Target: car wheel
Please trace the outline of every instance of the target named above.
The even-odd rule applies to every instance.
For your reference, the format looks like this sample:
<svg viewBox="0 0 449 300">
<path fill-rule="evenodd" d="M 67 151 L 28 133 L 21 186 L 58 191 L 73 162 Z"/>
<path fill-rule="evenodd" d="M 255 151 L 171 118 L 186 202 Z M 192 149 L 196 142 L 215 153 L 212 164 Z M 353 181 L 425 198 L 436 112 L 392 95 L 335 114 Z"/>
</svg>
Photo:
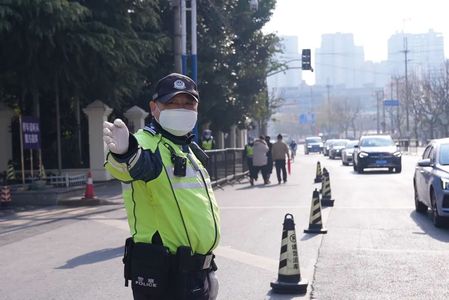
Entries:
<svg viewBox="0 0 449 300">
<path fill-rule="evenodd" d="M 342 160 L 342 165 L 347 166 L 348 166 L 348 163 Z"/>
<path fill-rule="evenodd" d="M 397 173 L 401 173 L 402 169 L 402 166 L 398 166 L 396 167 L 395 168 L 395 172 Z"/>
<path fill-rule="evenodd" d="M 363 168 L 363 167 L 359 165 L 358 164 L 356 168 L 358 173 L 361 174 L 362 174 L 364 169 Z"/>
<path fill-rule="evenodd" d="M 432 215 L 432 220 L 435 227 L 442 227 L 444 224 L 444 218 L 440 216 L 439 216 L 436 203 L 436 198 L 435 193 L 432 189 L 431 191 L 431 195 Z"/>
<path fill-rule="evenodd" d="M 427 212 L 428 208 L 425 204 L 419 201 L 419 198 L 416 186 L 416 184 L 414 184 L 414 194 L 415 208 L 416 212 L 420 213 L 422 214 Z"/>
</svg>

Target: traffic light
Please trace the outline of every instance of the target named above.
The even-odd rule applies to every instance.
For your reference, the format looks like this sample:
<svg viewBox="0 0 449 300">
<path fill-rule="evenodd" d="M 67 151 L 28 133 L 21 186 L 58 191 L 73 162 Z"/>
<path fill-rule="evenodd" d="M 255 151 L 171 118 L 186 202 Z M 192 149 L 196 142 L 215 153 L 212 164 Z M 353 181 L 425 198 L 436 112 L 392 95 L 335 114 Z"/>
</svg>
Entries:
<svg viewBox="0 0 449 300">
<path fill-rule="evenodd" d="M 309 49 L 302 49 L 302 56 L 301 60 L 302 66 L 302 70 L 309 70 L 313 71 L 313 70 L 311 66 L 311 50 Z"/>
</svg>

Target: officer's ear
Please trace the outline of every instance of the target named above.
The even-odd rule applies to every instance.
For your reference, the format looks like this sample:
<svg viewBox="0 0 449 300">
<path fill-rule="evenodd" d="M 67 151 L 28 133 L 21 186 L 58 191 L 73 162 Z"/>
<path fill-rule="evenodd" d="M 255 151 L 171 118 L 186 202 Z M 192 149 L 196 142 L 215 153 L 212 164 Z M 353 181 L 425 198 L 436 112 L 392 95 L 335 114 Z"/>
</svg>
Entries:
<svg viewBox="0 0 449 300">
<path fill-rule="evenodd" d="M 149 101 L 149 105 L 150 111 L 152 116 L 158 120 L 159 120 L 159 117 L 160 111 L 157 105 L 155 100 L 151 100 Z"/>
</svg>

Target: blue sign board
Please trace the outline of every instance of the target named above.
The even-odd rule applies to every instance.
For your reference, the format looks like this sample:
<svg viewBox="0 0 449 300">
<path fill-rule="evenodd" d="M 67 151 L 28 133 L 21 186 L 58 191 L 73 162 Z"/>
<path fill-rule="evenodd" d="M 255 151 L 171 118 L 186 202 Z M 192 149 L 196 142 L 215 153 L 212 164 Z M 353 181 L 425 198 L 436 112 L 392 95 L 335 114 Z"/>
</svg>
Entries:
<svg viewBox="0 0 449 300">
<path fill-rule="evenodd" d="M 384 100 L 384 106 L 399 106 L 399 100 L 395 99 L 388 99 Z"/>
<path fill-rule="evenodd" d="M 22 120 L 22 127 L 23 141 L 24 149 L 40 149 L 40 134 L 39 121 L 37 118 L 31 117 L 23 117 Z"/>
<path fill-rule="evenodd" d="M 315 114 L 313 113 L 304 113 L 299 115 L 299 123 L 302 124 L 314 124 L 315 122 Z"/>
</svg>

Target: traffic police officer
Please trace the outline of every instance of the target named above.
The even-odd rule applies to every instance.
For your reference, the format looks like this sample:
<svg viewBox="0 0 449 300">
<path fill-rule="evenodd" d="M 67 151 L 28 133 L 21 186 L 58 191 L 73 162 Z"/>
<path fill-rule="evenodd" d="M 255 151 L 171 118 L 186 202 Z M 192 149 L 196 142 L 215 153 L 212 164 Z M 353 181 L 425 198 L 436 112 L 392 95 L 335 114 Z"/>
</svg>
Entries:
<svg viewBox="0 0 449 300">
<path fill-rule="evenodd" d="M 217 246 L 220 238 L 219 215 L 217 203 L 212 189 L 209 175 L 203 165 L 208 157 L 193 141 L 192 130 L 196 124 L 199 95 L 195 82 L 188 77 L 177 73 L 173 73 L 159 80 L 156 87 L 156 92 L 149 104 L 153 119 L 151 123 L 134 134 L 130 134 L 123 120 L 117 119 L 112 123 L 104 122 L 104 140 L 110 151 L 107 156 L 105 167 L 111 175 L 122 182 L 125 205 L 131 236 L 126 242 L 124 259 L 125 267 L 125 286 L 131 279 L 134 299 L 195 299 L 202 300 L 215 299 L 218 292 L 218 282 L 215 276 L 216 267 L 212 252 Z"/>
<path fill-rule="evenodd" d="M 207 129 L 203 131 L 203 136 L 201 142 L 201 146 L 203 150 L 211 150 L 215 148 L 215 143 L 211 130 Z"/>
</svg>

